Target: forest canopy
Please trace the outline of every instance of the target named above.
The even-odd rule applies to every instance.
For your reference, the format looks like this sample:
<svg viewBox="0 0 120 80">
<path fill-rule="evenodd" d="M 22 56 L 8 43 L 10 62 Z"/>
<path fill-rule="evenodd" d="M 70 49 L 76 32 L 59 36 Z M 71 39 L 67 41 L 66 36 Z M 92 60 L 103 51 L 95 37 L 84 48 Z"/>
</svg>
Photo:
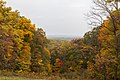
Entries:
<svg viewBox="0 0 120 80">
<path fill-rule="evenodd" d="M 6 7 L 6 2 L 0 0 L 0 71 L 5 71 L 3 70 L 10 71 L 16 73 L 23 73 L 27 72 L 48 76 L 59 76 L 61 80 L 63 76 L 64 78 L 74 80 L 74 79 L 79 80 L 119 80 L 120 78 L 120 24 L 120 15 L 119 0 L 95 0 L 93 1 L 96 6 L 93 9 L 93 10 L 88 17 L 92 25 L 98 25 L 95 27 L 90 31 L 86 32 L 82 38 L 74 39 L 70 41 L 66 40 L 61 40 L 47 39 L 46 34 L 42 28 L 37 28 L 34 23 L 33 25 L 31 21 L 31 20 L 25 17 L 26 16 L 21 16 L 19 11 L 18 10 L 14 11 L 13 11 L 11 7 Z"/>
</svg>

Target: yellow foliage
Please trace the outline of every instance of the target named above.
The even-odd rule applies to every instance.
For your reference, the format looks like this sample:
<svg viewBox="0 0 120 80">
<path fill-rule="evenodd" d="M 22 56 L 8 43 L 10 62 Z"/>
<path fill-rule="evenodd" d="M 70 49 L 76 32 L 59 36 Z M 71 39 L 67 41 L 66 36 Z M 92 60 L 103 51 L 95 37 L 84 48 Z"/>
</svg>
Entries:
<svg viewBox="0 0 120 80">
<path fill-rule="evenodd" d="M 81 65 L 83 62 L 83 60 L 80 60 Z"/>
<path fill-rule="evenodd" d="M 38 64 L 41 64 L 43 60 L 41 59 L 39 59 L 38 62 Z"/>
<path fill-rule="evenodd" d="M 48 72 L 51 72 L 51 67 L 50 63 L 47 64 L 48 70 Z"/>
<path fill-rule="evenodd" d="M 46 48 L 44 47 L 45 52 L 49 55 L 50 55 L 50 51 Z"/>
</svg>

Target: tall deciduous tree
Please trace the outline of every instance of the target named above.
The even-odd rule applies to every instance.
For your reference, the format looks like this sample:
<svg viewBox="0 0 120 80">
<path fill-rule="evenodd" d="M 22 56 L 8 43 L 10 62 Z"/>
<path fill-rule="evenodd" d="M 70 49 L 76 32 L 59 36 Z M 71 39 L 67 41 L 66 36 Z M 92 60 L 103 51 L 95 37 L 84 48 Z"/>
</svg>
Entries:
<svg viewBox="0 0 120 80">
<path fill-rule="evenodd" d="M 13 52 L 12 54 L 13 50 L 12 51 L 13 47 L 14 42 L 13 39 L 14 41 L 13 37 L 14 31 L 14 27 L 17 22 L 17 20 L 19 13 L 16 11 L 11 11 L 11 7 L 5 7 L 5 5 L 6 3 L 2 1 L 0 1 L 0 57 L 1 57 L 0 61 L 1 59 L 0 64 L 0 68 L 5 69 L 11 69 L 12 65 L 12 58 Z"/>
<path fill-rule="evenodd" d="M 119 16 L 118 17 L 119 13 L 119 0 L 94 0 L 94 2 L 96 6 L 97 7 L 93 8 L 95 12 L 92 12 L 92 15 L 94 15 L 90 18 L 97 19 L 99 23 L 99 21 L 103 22 L 100 24 L 106 23 L 104 24 L 108 24 L 106 25 L 108 26 L 102 25 L 101 33 L 100 34 L 102 43 L 104 43 L 101 46 L 101 50 L 100 55 L 104 55 L 104 60 L 105 59 L 108 59 L 113 56 L 115 57 L 115 61 L 114 63 L 113 61 L 114 69 L 114 80 L 115 80 L 119 79 L 118 72 L 118 64 L 116 62 L 118 62 L 119 50 L 119 36 L 118 38 L 119 32 L 119 28 L 118 30 L 119 22 L 118 24 L 119 18 L 118 20 Z M 102 65 L 104 66 L 104 70 L 107 70 L 105 68 L 107 67 L 106 63 L 110 62 L 108 61 L 110 60 L 106 60 L 109 62 L 104 62 L 106 64 Z M 109 19 L 106 22 L 103 17 L 105 16 L 108 16 Z M 106 80 L 106 75 L 105 75 L 104 76 Z M 100 56 L 100 58 L 103 58 L 103 57 Z M 105 73 L 106 74 L 106 72 L 107 71 L 104 71 Z M 97 18 L 98 17 L 100 18 Z"/>
<path fill-rule="evenodd" d="M 31 44 L 31 71 L 38 72 L 47 72 L 45 71 L 50 72 L 51 71 L 50 64 L 50 53 L 46 48 L 46 43 L 47 39 L 44 31 L 42 31 L 44 30 L 40 28 L 38 29 L 34 32 L 34 36 L 32 41 Z"/>
<path fill-rule="evenodd" d="M 14 55 L 15 59 L 15 63 L 16 67 L 15 65 L 15 70 L 21 71 L 24 70 L 22 71 L 29 70 L 30 69 L 31 51 L 30 42 L 32 41 L 35 29 L 35 25 L 30 23 L 32 22 L 28 19 L 24 17 L 20 17 L 18 20 L 18 22 L 17 22 L 15 27 L 13 28 L 15 28 L 14 35 L 14 51 L 16 55 L 15 57 Z"/>
</svg>

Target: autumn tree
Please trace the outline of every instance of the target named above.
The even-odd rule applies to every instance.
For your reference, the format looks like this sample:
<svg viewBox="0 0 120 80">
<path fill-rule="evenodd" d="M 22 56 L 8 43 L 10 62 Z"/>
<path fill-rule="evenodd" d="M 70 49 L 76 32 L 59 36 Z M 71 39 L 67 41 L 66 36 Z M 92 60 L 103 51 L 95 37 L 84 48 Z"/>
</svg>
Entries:
<svg viewBox="0 0 120 80">
<path fill-rule="evenodd" d="M 50 53 L 48 49 L 46 47 L 47 39 L 44 31 L 42 30 L 44 29 L 38 28 L 34 33 L 33 39 L 31 43 L 31 71 L 38 72 L 51 72 L 50 61 Z"/>
<path fill-rule="evenodd" d="M 15 70 L 18 71 L 23 71 L 28 70 L 28 72 L 30 68 L 31 52 L 30 42 L 32 41 L 33 37 L 34 34 L 33 34 L 35 30 L 35 28 L 34 24 L 31 24 L 31 21 L 28 19 L 24 17 L 20 17 L 18 20 L 18 22 L 17 22 L 15 27 L 13 28 L 15 29 L 14 32 L 14 45 L 13 49 L 15 60 L 14 60 L 16 67 L 15 65 Z"/>
<path fill-rule="evenodd" d="M 37 29 L 36 31 L 35 25 L 31 23 L 31 20 L 24 17 L 25 16 L 20 16 L 19 12 L 17 10 L 13 12 L 11 7 L 7 7 L 5 6 L 6 2 L 2 1 L 0 1 L 0 69 L 7 70 L 5 69 L 10 70 L 16 72 L 32 71 L 36 72 L 40 72 L 42 66 L 44 65 L 44 67 L 46 71 L 50 71 L 51 70 L 50 65 L 50 55 L 49 50 L 47 50 L 46 46 L 47 38 L 45 36 L 45 32 L 41 29 Z M 31 68 L 32 65 L 36 65 L 33 67 Z M 37 59 L 36 57 L 37 55 Z M 35 67 L 35 70 L 34 68 Z"/>
<path fill-rule="evenodd" d="M 112 75 L 115 75 L 111 77 L 113 78 L 114 76 L 114 80 L 118 80 L 119 78 L 118 69 L 119 71 L 118 66 L 118 64 L 119 60 L 118 62 L 119 50 L 119 36 L 118 38 L 119 32 L 119 18 L 118 20 L 119 16 L 118 17 L 119 13 L 119 0 L 94 0 L 94 4 L 97 6 L 94 8 L 93 8 L 95 12 L 92 12 L 92 15 L 94 15 L 90 18 L 94 19 L 98 19 L 96 20 L 101 23 L 99 24 L 103 26 L 102 27 L 100 31 L 100 35 L 99 38 L 102 43 L 101 47 L 100 52 L 96 57 L 97 60 L 101 60 L 100 59 L 104 61 L 103 62 L 101 61 L 103 65 L 101 66 L 104 67 L 104 80 L 106 80 L 108 75 L 106 72 L 108 71 L 105 69 L 109 69 L 108 64 L 110 64 L 112 61 L 112 66 L 114 66 L 113 69 L 115 69 L 111 72 L 115 73 Z M 104 19 L 104 16 L 107 16 L 107 20 Z M 116 61 L 111 60 L 113 59 Z M 97 18 L 98 17 L 100 18 Z M 98 57 L 99 55 L 99 58 Z"/>
<path fill-rule="evenodd" d="M 1 61 L 0 65 L 1 69 L 11 69 L 13 65 L 11 64 L 13 64 L 12 60 L 13 50 L 12 51 L 14 42 L 13 39 L 14 41 L 13 37 L 14 31 L 14 27 L 17 22 L 17 20 L 19 13 L 17 11 L 13 11 L 12 12 L 11 7 L 6 7 L 5 5 L 6 3 L 2 1 L 0 1 L 0 57 L 1 57 L 0 61 L 1 59 L 0 63 Z"/>
</svg>

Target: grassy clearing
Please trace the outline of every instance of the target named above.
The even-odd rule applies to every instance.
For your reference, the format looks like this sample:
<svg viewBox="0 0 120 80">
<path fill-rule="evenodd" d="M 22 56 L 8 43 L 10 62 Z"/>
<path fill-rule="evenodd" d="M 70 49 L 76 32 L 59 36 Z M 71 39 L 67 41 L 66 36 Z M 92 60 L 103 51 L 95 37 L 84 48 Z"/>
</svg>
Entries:
<svg viewBox="0 0 120 80">
<path fill-rule="evenodd" d="M 0 76 L 0 80 L 45 80 L 43 79 L 32 79 L 20 77 L 12 76 L 7 76 L 9 77 L 5 76 Z"/>
<path fill-rule="evenodd" d="M 58 76 L 54 77 L 48 77 L 47 79 L 47 77 L 43 79 L 39 79 L 29 78 L 22 77 L 10 76 L 0 76 L 0 80 L 68 80 L 66 79 L 62 79 L 59 77 Z"/>
<path fill-rule="evenodd" d="M 62 75 L 56 74 L 51 75 L 47 76 L 35 73 L 27 73 L 29 72 L 25 73 L 27 72 L 22 73 L 18 73 L 7 71 L 0 71 L 0 80 L 82 80 L 79 78 L 72 78 L 70 79 Z M 68 74 L 67 74 L 68 76 L 70 75 Z M 72 76 L 74 76 L 73 74 Z"/>
</svg>

